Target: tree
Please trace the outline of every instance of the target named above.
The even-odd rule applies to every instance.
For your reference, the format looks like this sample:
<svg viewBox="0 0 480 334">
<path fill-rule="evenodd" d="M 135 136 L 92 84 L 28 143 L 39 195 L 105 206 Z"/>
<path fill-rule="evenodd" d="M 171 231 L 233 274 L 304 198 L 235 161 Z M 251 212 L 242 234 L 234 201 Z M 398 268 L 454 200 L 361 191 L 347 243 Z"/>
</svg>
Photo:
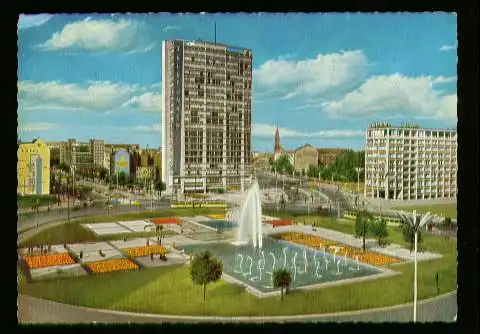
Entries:
<svg viewBox="0 0 480 334">
<path fill-rule="evenodd" d="M 365 241 L 365 240 L 368 234 L 369 228 L 370 225 L 373 219 L 372 215 L 365 211 L 360 211 L 357 215 L 355 223 L 355 238 L 362 237 L 363 241 L 362 248 L 364 252 L 366 248 Z"/>
<path fill-rule="evenodd" d="M 59 169 L 67 173 L 71 172 L 70 171 L 70 167 L 69 165 L 65 163 L 62 163 L 58 165 Z"/>
<path fill-rule="evenodd" d="M 108 177 L 108 171 L 107 169 L 102 167 L 99 172 L 99 178 L 102 180 L 107 181 Z"/>
<path fill-rule="evenodd" d="M 162 182 L 162 180 L 158 179 L 160 180 L 156 180 L 155 185 L 154 183 L 155 190 L 159 192 L 159 197 L 161 196 L 161 192 L 165 190 L 166 190 L 166 186 L 164 182 Z"/>
<path fill-rule="evenodd" d="M 190 275 L 193 283 L 199 285 L 203 285 L 204 294 L 203 295 L 205 301 L 206 295 L 206 288 L 207 284 L 216 282 L 222 277 L 223 266 L 219 259 L 213 256 L 210 251 L 207 250 L 202 252 L 195 255 L 191 261 L 190 266 Z"/>
<path fill-rule="evenodd" d="M 285 288 L 287 291 L 292 282 L 292 278 L 290 273 L 288 270 L 284 269 L 276 269 L 273 273 L 273 284 L 275 288 L 280 288 L 281 292 L 281 300 L 283 300 L 283 292 Z"/>
<path fill-rule="evenodd" d="M 405 223 L 403 223 L 401 228 L 402 232 L 403 240 L 409 243 L 409 247 L 411 253 L 412 252 L 414 248 L 415 240 L 415 227 L 409 224 Z M 422 234 L 418 229 L 417 234 L 417 244 L 421 244 L 422 240 Z"/>
<path fill-rule="evenodd" d="M 379 246 L 381 246 L 385 245 L 388 234 L 387 224 L 385 219 L 378 219 L 371 223 L 371 229 L 372 235 L 378 238 L 378 242 Z"/>
<path fill-rule="evenodd" d="M 163 237 L 163 227 L 164 229 L 163 225 L 159 224 L 156 224 L 155 226 L 157 237 L 158 238 L 160 239 L 160 244 L 163 242 L 161 241 Z"/>
<path fill-rule="evenodd" d="M 277 160 L 272 163 L 271 167 L 271 171 L 275 171 L 275 169 L 276 169 L 278 173 L 286 173 L 291 174 L 293 170 L 293 167 L 288 156 L 286 155 L 281 155 Z"/>
</svg>

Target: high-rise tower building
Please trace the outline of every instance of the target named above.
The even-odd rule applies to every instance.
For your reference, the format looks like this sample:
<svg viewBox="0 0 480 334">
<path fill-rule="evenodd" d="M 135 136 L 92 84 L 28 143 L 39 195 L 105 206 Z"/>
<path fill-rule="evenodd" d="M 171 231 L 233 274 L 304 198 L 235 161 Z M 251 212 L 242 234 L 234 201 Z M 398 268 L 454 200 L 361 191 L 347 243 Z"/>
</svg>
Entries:
<svg viewBox="0 0 480 334">
<path fill-rule="evenodd" d="M 455 129 L 431 129 L 421 128 L 416 125 L 408 124 L 400 126 L 393 126 L 387 123 L 376 123 L 369 126 L 366 133 L 365 168 L 365 197 L 407 200 L 444 198 L 455 198 L 457 193 L 457 134 Z"/>
<path fill-rule="evenodd" d="M 251 100 L 252 78 L 252 50 L 201 41 L 172 40 L 163 42 L 162 51 L 162 178 L 169 190 L 182 192 L 204 192 L 217 189 L 236 189 L 243 190 L 252 173 L 251 164 Z"/>
<path fill-rule="evenodd" d="M 274 160 L 276 160 L 280 157 L 282 153 L 282 149 L 280 143 L 280 138 L 279 129 L 277 125 L 275 132 L 274 143 Z"/>
</svg>

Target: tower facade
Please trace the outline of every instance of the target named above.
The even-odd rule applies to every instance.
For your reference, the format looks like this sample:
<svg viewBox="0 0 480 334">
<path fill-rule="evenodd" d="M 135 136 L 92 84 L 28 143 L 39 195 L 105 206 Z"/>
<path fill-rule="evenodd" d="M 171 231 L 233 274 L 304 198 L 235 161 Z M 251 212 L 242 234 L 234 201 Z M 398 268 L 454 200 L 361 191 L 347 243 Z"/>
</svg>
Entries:
<svg viewBox="0 0 480 334">
<path fill-rule="evenodd" d="M 251 99 L 252 77 L 252 50 L 201 41 L 170 40 L 162 43 L 162 178 L 167 187 L 167 191 L 184 192 L 204 192 L 220 189 L 234 189 L 243 190 L 246 184 L 251 178 Z"/>
</svg>

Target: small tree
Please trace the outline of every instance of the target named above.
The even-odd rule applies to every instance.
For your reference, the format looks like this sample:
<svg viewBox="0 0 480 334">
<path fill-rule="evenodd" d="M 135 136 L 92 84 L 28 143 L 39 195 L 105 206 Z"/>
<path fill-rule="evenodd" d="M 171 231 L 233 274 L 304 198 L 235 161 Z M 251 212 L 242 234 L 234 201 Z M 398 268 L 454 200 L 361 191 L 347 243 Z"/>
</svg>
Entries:
<svg viewBox="0 0 480 334">
<path fill-rule="evenodd" d="M 369 228 L 370 225 L 373 219 L 372 215 L 365 211 L 360 211 L 357 215 L 355 223 L 355 237 L 357 238 L 362 237 L 363 241 L 362 248 L 364 252 L 366 249 L 365 240 L 368 234 Z"/>
<path fill-rule="evenodd" d="M 375 220 L 371 225 L 371 229 L 372 235 L 378 238 L 378 242 L 379 246 L 382 246 L 386 244 L 386 238 L 388 237 L 388 233 L 387 224 L 385 219 L 378 219 L 380 220 Z"/>
<path fill-rule="evenodd" d="M 203 285 L 204 294 L 203 295 L 203 299 L 206 300 L 206 288 L 207 284 L 216 282 L 221 278 L 223 269 L 222 263 L 215 257 L 214 257 L 210 251 L 207 250 L 194 256 L 190 263 L 190 275 L 193 283 L 199 285 Z"/>
<path fill-rule="evenodd" d="M 411 253 L 413 251 L 415 240 L 415 228 L 409 224 L 403 222 L 402 227 L 402 232 L 403 240 L 409 243 L 409 248 Z M 420 245 L 422 241 L 422 234 L 420 230 L 418 230 L 417 233 L 417 244 Z"/>
<path fill-rule="evenodd" d="M 160 244 L 163 242 L 161 241 L 163 236 L 163 227 L 164 229 L 163 225 L 159 224 L 156 224 L 155 226 L 157 237 L 158 238 L 160 238 Z"/>
<path fill-rule="evenodd" d="M 292 282 L 292 278 L 290 273 L 288 270 L 284 269 L 276 269 L 273 273 L 273 284 L 275 288 L 280 288 L 281 290 L 281 300 L 283 300 L 284 293 L 283 295 L 283 292 L 285 288 L 287 291 Z"/>
</svg>

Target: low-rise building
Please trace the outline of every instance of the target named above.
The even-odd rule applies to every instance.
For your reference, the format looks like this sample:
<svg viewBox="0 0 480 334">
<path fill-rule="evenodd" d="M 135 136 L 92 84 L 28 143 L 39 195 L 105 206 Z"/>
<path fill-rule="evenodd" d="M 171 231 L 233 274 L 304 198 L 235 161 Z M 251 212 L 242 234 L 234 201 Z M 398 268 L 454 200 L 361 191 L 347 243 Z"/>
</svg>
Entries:
<svg viewBox="0 0 480 334">
<path fill-rule="evenodd" d="M 50 152 L 48 146 L 40 139 L 36 139 L 29 143 L 22 143 L 18 144 L 17 154 L 18 158 L 17 167 L 17 193 L 23 195 L 45 195 L 50 193 Z"/>
<path fill-rule="evenodd" d="M 305 144 L 294 151 L 294 159 L 293 166 L 296 171 L 308 171 L 309 167 L 318 165 L 318 153 L 316 148 L 309 144 Z"/>
<path fill-rule="evenodd" d="M 318 155 L 318 165 L 329 165 L 335 162 L 336 158 L 340 155 L 344 153 L 347 149 L 333 148 L 319 148 L 317 149 Z"/>
</svg>

